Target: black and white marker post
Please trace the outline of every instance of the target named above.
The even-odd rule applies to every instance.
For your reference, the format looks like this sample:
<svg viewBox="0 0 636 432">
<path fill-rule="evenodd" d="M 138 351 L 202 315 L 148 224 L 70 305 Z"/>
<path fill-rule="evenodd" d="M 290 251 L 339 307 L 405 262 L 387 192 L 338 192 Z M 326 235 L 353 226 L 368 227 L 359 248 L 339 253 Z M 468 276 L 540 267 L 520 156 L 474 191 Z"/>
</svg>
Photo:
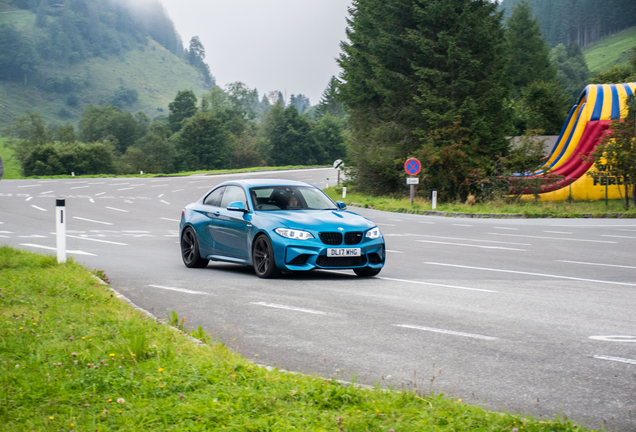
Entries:
<svg viewBox="0 0 636 432">
<path fill-rule="evenodd" d="M 57 259 L 59 264 L 66 262 L 66 228 L 65 205 L 65 199 L 56 199 L 56 226 L 57 248 Z"/>
</svg>

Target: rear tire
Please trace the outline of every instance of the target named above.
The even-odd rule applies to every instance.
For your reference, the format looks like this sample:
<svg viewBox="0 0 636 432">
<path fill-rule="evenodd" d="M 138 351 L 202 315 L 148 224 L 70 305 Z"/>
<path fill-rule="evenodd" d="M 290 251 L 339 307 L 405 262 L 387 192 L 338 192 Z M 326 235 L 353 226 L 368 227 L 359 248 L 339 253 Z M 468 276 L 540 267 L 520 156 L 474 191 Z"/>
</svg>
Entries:
<svg viewBox="0 0 636 432">
<path fill-rule="evenodd" d="M 266 235 L 261 235 L 256 238 L 253 245 L 252 256 L 254 270 L 257 276 L 261 278 L 275 278 L 281 276 L 281 271 L 276 267 L 273 249 L 271 242 Z"/>
<path fill-rule="evenodd" d="M 181 253 L 184 264 L 189 268 L 205 268 L 210 261 L 201 257 L 195 231 L 191 227 L 187 227 L 182 233 L 181 242 Z"/>
<path fill-rule="evenodd" d="M 365 267 L 363 268 L 357 268 L 353 269 L 356 275 L 360 277 L 371 277 L 375 276 L 379 274 L 381 270 L 381 268 L 375 268 Z"/>
</svg>

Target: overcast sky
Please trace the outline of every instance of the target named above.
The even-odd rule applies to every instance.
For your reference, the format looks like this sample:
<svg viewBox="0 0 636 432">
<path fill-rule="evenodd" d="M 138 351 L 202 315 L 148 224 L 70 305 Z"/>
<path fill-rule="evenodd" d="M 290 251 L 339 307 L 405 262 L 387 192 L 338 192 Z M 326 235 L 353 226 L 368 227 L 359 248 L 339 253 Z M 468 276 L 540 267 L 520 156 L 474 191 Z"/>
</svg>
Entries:
<svg viewBox="0 0 636 432">
<path fill-rule="evenodd" d="M 305 94 L 313 105 L 317 104 L 331 76 L 340 74 L 335 60 L 340 54 L 340 42 L 345 39 L 346 20 L 352 0 L 160 0 L 174 23 L 186 49 L 192 36 L 198 35 L 205 48 L 207 62 L 218 85 L 222 87 L 231 82 L 242 81 L 251 88 L 257 88 L 260 96 L 274 90 L 286 91 L 288 101 L 291 94 Z"/>
</svg>

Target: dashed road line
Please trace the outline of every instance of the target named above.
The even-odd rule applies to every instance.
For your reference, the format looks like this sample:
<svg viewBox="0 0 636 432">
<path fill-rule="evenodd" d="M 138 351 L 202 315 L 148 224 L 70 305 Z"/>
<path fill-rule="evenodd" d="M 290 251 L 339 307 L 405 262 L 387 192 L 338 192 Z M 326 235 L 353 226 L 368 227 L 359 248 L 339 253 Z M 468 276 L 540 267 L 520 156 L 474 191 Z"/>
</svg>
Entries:
<svg viewBox="0 0 636 432">
<path fill-rule="evenodd" d="M 106 194 L 106 192 L 101 192 L 94 195 L 95 196 L 100 196 Z"/>
<path fill-rule="evenodd" d="M 31 197 L 26 198 L 25 202 L 26 200 L 27 202 L 33 199 L 32 195 Z"/>
<path fill-rule="evenodd" d="M 17 236 L 20 238 L 47 238 L 47 236 L 39 235 L 28 235 L 24 236 Z"/>
<path fill-rule="evenodd" d="M 519 230 L 519 228 L 502 227 L 493 227 L 494 229 L 509 230 Z"/>
<path fill-rule="evenodd" d="M 609 235 L 601 235 L 601 237 L 619 238 L 626 239 L 636 239 L 636 237 L 627 236 Z"/>
<path fill-rule="evenodd" d="M 326 315 L 326 312 L 319 311 L 308 309 L 289 306 L 277 304 L 262 302 L 250 302 L 250 304 L 274 308 L 289 310 L 294 311 L 314 314 L 321 315 Z"/>
<path fill-rule="evenodd" d="M 169 287 L 157 285 L 147 285 L 150 287 L 167 290 L 181 292 L 189 294 L 214 296 L 214 294 L 199 291 L 195 291 L 182 288 L 173 287 Z"/>
<path fill-rule="evenodd" d="M 493 340 L 497 340 L 500 338 L 495 337 L 476 334 L 455 331 L 435 328 L 420 326 L 416 325 L 400 324 L 394 324 L 394 326 L 411 329 L 413 329 L 432 332 L 467 337 L 477 339 L 493 341 Z"/>
<path fill-rule="evenodd" d="M 623 358 L 610 356 L 600 355 L 594 355 L 594 358 L 604 360 L 623 363 L 636 365 L 636 360 L 632 359 Z"/>
<path fill-rule="evenodd" d="M 41 192 L 38 194 L 42 195 L 52 193 L 55 191 L 44 191 L 46 192 Z"/>
<path fill-rule="evenodd" d="M 160 200 L 161 202 L 165 204 L 170 205 L 170 203 L 164 200 Z"/>
<path fill-rule="evenodd" d="M 573 241 L 585 242 L 602 243 L 611 244 L 615 244 L 618 242 L 608 241 L 597 240 L 581 239 L 563 238 L 551 237 L 533 236 L 527 235 L 507 234 L 501 233 L 487 233 L 488 235 L 507 236 L 518 237 L 538 239 L 558 240 Z"/>
<path fill-rule="evenodd" d="M 83 186 L 72 187 L 69 189 L 75 189 L 86 188 L 90 187 L 89 185 L 85 185 Z"/>
<path fill-rule="evenodd" d="M 558 262 L 577 264 L 588 265 L 599 266 L 603 266 L 621 268 L 636 269 L 636 266 L 619 265 L 613 264 L 592 263 L 586 262 L 582 262 L 563 260 L 555 260 Z"/>
<path fill-rule="evenodd" d="M 33 184 L 31 185 L 27 185 L 17 186 L 17 188 L 21 188 L 36 187 L 42 186 L 42 184 Z"/>
<path fill-rule="evenodd" d="M 85 240 L 103 243 L 118 245 L 127 246 L 129 245 L 125 243 L 116 242 L 105 240 L 97 239 L 86 237 L 77 236 L 69 235 L 67 233 L 67 237 L 72 238 Z"/>
<path fill-rule="evenodd" d="M 589 282 L 593 282 L 607 284 L 629 286 L 636 286 L 636 284 L 632 283 L 608 281 L 573 277 L 529 272 L 508 270 L 477 267 L 442 263 L 428 262 L 424 262 L 425 264 L 458 268 L 496 272 L 519 274 L 543 277 Z"/>
<path fill-rule="evenodd" d="M 38 210 L 46 212 L 49 210 L 36 206 L 37 205 L 32 205 L 30 206 Z"/>
<path fill-rule="evenodd" d="M 458 286 L 443 284 L 428 282 L 410 280 L 406 280 L 386 277 L 379 276 L 375 278 L 378 279 L 387 280 L 408 283 L 425 285 L 432 286 L 436 286 L 440 287 L 458 289 L 474 291 L 493 293 L 497 293 L 497 291 L 482 289 Z"/>
<path fill-rule="evenodd" d="M 451 224 L 454 226 L 468 227 L 472 227 L 472 225 L 466 224 Z"/>
<path fill-rule="evenodd" d="M 24 244 L 20 244 L 21 246 L 25 246 L 43 249 L 48 250 L 52 250 L 56 251 L 58 249 L 55 247 L 51 247 L 42 245 L 26 243 Z M 66 250 L 66 253 L 73 254 L 91 256 L 96 256 L 98 255 L 87 252 L 79 250 Z"/>
<path fill-rule="evenodd" d="M 161 217 L 158 219 L 174 222 L 180 222 L 180 220 L 168 218 L 162 217 Z"/>
<path fill-rule="evenodd" d="M 150 187 L 164 187 L 169 185 L 166 184 L 163 184 L 159 185 L 153 185 Z"/>
<path fill-rule="evenodd" d="M 392 250 L 388 250 L 387 248 L 386 252 L 393 253 L 403 254 L 404 252 Z"/>
<path fill-rule="evenodd" d="M 439 241 L 429 240 L 416 240 L 417 242 L 448 245 L 467 247 L 471 247 L 487 249 L 509 250 L 514 251 L 528 251 L 525 249 L 514 248 L 499 246 L 494 246 L 480 245 L 461 243 L 456 243 Z"/>
<path fill-rule="evenodd" d="M 126 190 L 134 189 L 134 187 L 129 187 L 125 188 L 117 189 L 117 191 L 121 191 Z"/>
<path fill-rule="evenodd" d="M 497 241 L 489 240 L 474 239 L 464 238 L 448 237 L 442 236 L 424 235 L 412 234 L 412 236 L 433 238 L 447 240 L 470 241 L 474 242 L 502 244 L 520 246 L 532 246 L 532 244 Z"/>
<path fill-rule="evenodd" d="M 572 234 L 572 232 L 568 232 L 554 231 L 543 231 L 544 233 L 561 234 Z"/>
<path fill-rule="evenodd" d="M 129 212 L 129 210 L 125 210 L 112 207 L 107 206 L 104 208 L 108 209 L 121 212 Z"/>
<path fill-rule="evenodd" d="M 157 198 L 160 198 L 164 196 L 166 194 L 161 194 L 157 196 L 159 197 Z"/>
<path fill-rule="evenodd" d="M 172 191 L 172 193 L 179 192 L 184 190 L 186 189 L 179 189 Z"/>
<path fill-rule="evenodd" d="M 636 342 L 636 336 L 613 335 L 608 335 L 606 336 L 590 336 L 589 339 L 608 342 L 631 343 L 632 343 Z"/>
<path fill-rule="evenodd" d="M 98 221 L 90 219 L 74 216 L 73 219 L 75 219 L 90 222 L 107 225 L 114 225 L 113 223 Z"/>
<path fill-rule="evenodd" d="M 418 223 L 423 224 L 436 224 L 435 222 L 423 221 L 418 221 Z"/>
</svg>

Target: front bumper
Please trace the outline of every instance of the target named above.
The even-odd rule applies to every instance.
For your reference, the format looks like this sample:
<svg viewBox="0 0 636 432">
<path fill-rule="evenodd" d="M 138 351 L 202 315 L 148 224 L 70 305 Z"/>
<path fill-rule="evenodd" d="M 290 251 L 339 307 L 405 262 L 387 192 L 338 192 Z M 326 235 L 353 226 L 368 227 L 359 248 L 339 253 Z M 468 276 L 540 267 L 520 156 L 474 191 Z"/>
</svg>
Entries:
<svg viewBox="0 0 636 432">
<path fill-rule="evenodd" d="M 368 267 L 373 268 L 383 268 L 385 261 L 385 245 L 383 237 L 376 239 L 364 239 L 361 243 L 354 245 L 327 245 L 316 239 L 302 241 L 285 239 L 274 234 L 276 238 L 272 238 L 276 264 L 281 270 L 296 271 L 308 271 L 314 269 L 348 269 Z M 327 250 L 331 248 L 361 248 L 361 257 L 327 257 Z"/>
</svg>

